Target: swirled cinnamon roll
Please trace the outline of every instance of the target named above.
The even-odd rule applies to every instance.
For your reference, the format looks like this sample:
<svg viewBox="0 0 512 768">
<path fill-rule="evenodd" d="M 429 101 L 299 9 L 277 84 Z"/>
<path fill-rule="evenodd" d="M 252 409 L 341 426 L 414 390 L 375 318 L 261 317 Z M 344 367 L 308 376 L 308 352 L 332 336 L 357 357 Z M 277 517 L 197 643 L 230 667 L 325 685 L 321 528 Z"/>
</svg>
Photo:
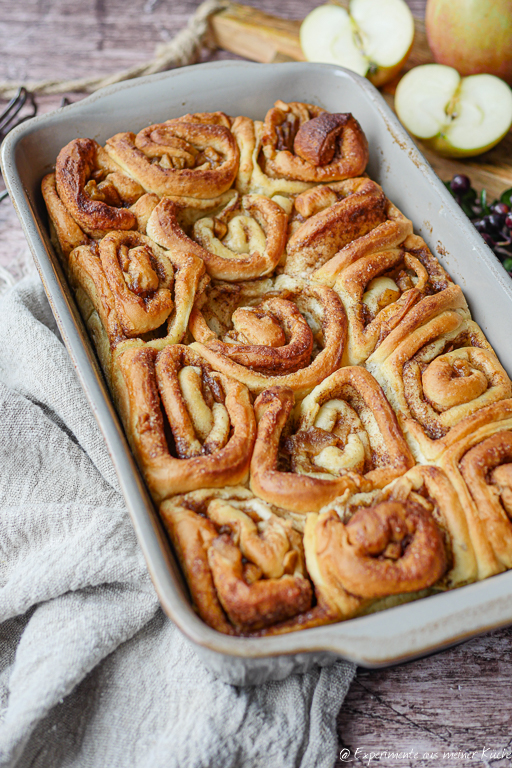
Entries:
<svg viewBox="0 0 512 768">
<path fill-rule="evenodd" d="M 277 387 L 264 391 L 255 402 L 258 432 L 251 465 L 251 488 L 256 495 L 283 508 L 301 513 L 317 511 L 326 504 L 346 492 L 367 491 L 384 486 L 413 466 L 414 462 L 393 412 L 376 380 L 362 367 L 344 367 L 330 375 L 307 395 L 293 415 L 294 398 L 292 390 Z"/>
<path fill-rule="evenodd" d="M 438 466 L 416 466 L 394 481 L 381 492 L 382 498 L 403 502 L 407 500 L 412 500 L 422 505 L 431 513 L 443 536 L 447 563 L 446 573 L 436 585 L 436 589 L 448 589 L 475 581 L 478 577 L 477 561 L 471 539 L 468 522 L 456 490 L 446 475 Z"/>
<path fill-rule="evenodd" d="M 190 313 L 204 273 L 204 263 L 192 254 L 175 254 L 165 251 L 143 234 L 132 232 L 112 232 L 93 247 L 83 246 L 76 248 L 69 256 L 70 274 L 85 321 L 93 338 L 105 372 L 109 376 L 112 350 L 125 338 L 142 338 L 156 348 L 182 341 L 186 333 Z"/>
<path fill-rule="evenodd" d="M 380 186 L 365 176 L 314 188 L 303 193 L 295 199 L 291 220 L 291 236 L 287 244 L 284 271 L 289 275 L 312 276 L 314 280 L 332 286 L 343 269 L 364 255 L 397 247 L 412 231 L 412 223 L 385 197 Z"/>
<path fill-rule="evenodd" d="M 258 194 L 265 195 L 271 198 L 277 195 L 281 195 L 286 197 L 296 195 L 313 186 L 313 182 L 308 182 L 285 178 L 275 178 L 265 172 L 265 158 L 262 142 L 264 134 L 264 123 L 260 121 L 254 121 L 246 117 L 236 117 L 233 123 L 232 130 L 238 145 L 240 156 L 239 168 L 235 185 L 237 190 L 242 194 Z"/>
<path fill-rule="evenodd" d="M 438 294 L 427 297 L 408 314 L 400 325 L 384 339 L 365 364 L 381 384 L 397 415 L 417 459 L 422 462 L 434 460 L 445 448 L 444 439 L 453 427 L 466 417 L 492 403 L 508 398 L 512 395 L 512 383 L 478 325 L 471 320 L 460 287 L 453 285 Z"/>
<path fill-rule="evenodd" d="M 208 360 L 214 368 L 245 383 L 252 392 L 260 392 L 274 385 L 288 386 L 300 397 L 312 389 L 318 381 L 340 367 L 346 332 L 346 317 L 340 300 L 335 292 L 325 286 L 304 283 L 283 275 L 273 280 L 263 280 L 240 284 L 216 283 L 199 298 L 191 314 L 189 328 L 196 342 L 191 346 Z"/>
<path fill-rule="evenodd" d="M 171 195 L 207 199 L 216 198 L 230 188 L 236 177 L 238 168 L 239 152 L 235 139 L 230 129 L 230 119 L 221 112 L 188 115 L 146 127 L 138 133 L 119 133 L 106 141 L 106 149 L 110 156 L 146 190 L 160 196 Z"/>
<path fill-rule="evenodd" d="M 101 237 L 110 230 L 128 230 L 137 229 L 138 225 L 137 217 L 134 212 L 128 209 L 141 198 L 145 191 L 138 183 L 124 173 L 99 144 L 92 139 L 80 138 L 69 142 L 60 152 L 57 158 L 55 175 L 56 189 L 59 197 L 70 214 L 84 232 L 95 238 Z"/>
<path fill-rule="evenodd" d="M 445 451 L 437 461 L 449 478 L 458 496 L 466 517 L 477 561 L 479 580 L 500 572 L 512 568 L 512 399 L 495 403 L 469 416 L 452 429 L 445 439 Z"/>
<path fill-rule="evenodd" d="M 350 113 L 332 114 L 316 106 L 298 102 L 286 103 L 278 100 L 265 117 L 262 143 L 265 160 L 265 171 L 267 175 L 316 183 L 341 180 L 361 175 L 365 170 L 369 157 L 367 140 L 358 122 Z"/>
<path fill-rule="evenodd" d="M 277 203 L 260 195 L 248 195 L 240 198 L 235 194 L 223 208 L 215 214 L 196 219 L 188 237 L 180 222 L 181 207 L 169 199 L 162 200 L 150 221 L 148 233 L 159 244 L 175 253 L 191 253 L 204 262 L 208 273 L 214 278 L 232 281 L 240 281 L 264 276 L 272 272 L 280 259 L 286 243 L 287 227 L 287 215 Z"/>
<path fill-rule="evenodd" d="M 433 517 L 430 501 L 417 494 L 409 494 L 406 498 L 396 499 L 379 491 L 368 494 L 357 494 L 344 503 L 317 514 L 308 514 L 304 535 L 304 543 L 307 568 L 314 585 L 319 607 L 339 620 L 349 618 L 375 607 L 376 600 L 391 598 L 422 597 L 422 591 L 430 588 L 442 579 L 450 564 L 442 531 Z"/>
<path fill-rule="evenodd" d="M 243 483 L 247 477 L 255 435 L 255 418 L 248 391 L 244 385 L 214 371 L 206 361 L 188 347 L 177 344 L 165 347 L 160 353 L 139 341 L 117 351 L 113 368 L 113 387 L 128 437 L 154 499 L 159 501 L 175 494 L 206 487 L 215 488 Z"/>
<path fill-rule="evenodd" d="M 271 507 L 257 499 L 243 487 L 222 490 L 202 490 L 178 496 L 161 504 L 160 513 L 175 547 L 197 611 L 203 620 L 215 629 L 228 634 L 248 634 L 291 618 L 307 610 L 311 606 L 313 597 L 312 588 L 305 569 L 302 538 L 292 527 L 290 522 L 274 514 Z"/>
<path fill-rule="evenodd" d="M 348 326 L 348 336 L 344 363 L 352 365 L 362 364 L 392 330 L 397 327 L 410 310 L 424 298 L 444 290 L 453 284 L 448 275 L 430 251 L 421 237 L 410 235 L 400 246 L 391 250 L 379 251 L 363 256 L 342 271 L 335 284 L 334 288 L 342 300 L 347 314 Z"/>
</svg>

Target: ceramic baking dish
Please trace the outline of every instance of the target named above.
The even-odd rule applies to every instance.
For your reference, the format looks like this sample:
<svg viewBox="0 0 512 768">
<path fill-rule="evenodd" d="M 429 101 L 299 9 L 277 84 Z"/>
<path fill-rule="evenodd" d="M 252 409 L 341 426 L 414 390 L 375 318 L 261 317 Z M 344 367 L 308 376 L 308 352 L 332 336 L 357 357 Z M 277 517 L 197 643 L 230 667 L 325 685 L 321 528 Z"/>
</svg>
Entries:
<svg viewBox="0 0 512 768">
<path fill-rule="evenodd" d="M 353 112 L 369 139 L 370 152 L 369 175 L 383 186 L 385 193 L 413 222 L 416 229 L 464 291 L 476 321 L 480 324 L 508 371 L 512 373 L 512 346 L 505 318 L 512 312 L 512 281 L 413 144 L 375 88 L 364 78 L 332 66 L 301 63 L 266 65 L 236 62 L 197 65 L 109 87 L 75 104 L 28 121 L 10 133 L 2 146 L 2 170 L 63 337 L 110 452 L 133 524 L 162 605 L 166 613 L 195 644 L 198 653 L 215 673 L 232 683 L 247 684 L 281 678 L 317 663 L 328 664 L 339 656 L 369 667 L 383 666 L 424 655 L 496 627 L 512 623 L 512 571 L 491 579 L 364 617 L 281 636 L 255 639 L 228 637 L 205 625 L 193 611 L 170 545 L 134 461 L 113 407 L 94 353 L 48 237 L 45 210 L 40 191 L 41 177 L 52 169 L 59 150 L 74 137 L 91 137 L 100 142 L 122 130 L 138 131 L 141 127 L 190 112 L 222 110 L 229 114 L 262 118 L 276 99 L 314 103 L 334 112 Z"/>
</svg>

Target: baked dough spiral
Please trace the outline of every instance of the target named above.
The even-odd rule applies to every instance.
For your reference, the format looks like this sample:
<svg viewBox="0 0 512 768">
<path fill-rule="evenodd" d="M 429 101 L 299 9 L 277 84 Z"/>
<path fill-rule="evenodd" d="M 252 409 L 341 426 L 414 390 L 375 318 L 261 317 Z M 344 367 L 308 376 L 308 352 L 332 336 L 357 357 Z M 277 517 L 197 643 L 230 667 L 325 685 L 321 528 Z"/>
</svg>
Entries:
<svg viewBox="0 0 512 768">
<path fill-rule="evenodd" d="M 67 271 L 67 257 L 74 248 L 102 238 L 108 231 L 135 229 L 145 235 L 147 222 L 159 199 L 156 195 L 146 194 L 143 188 L 127 175 L 121 172 L 121 168 L 111 159 L 102 147 L 93 140 L 84 138 L 73 140 L 61 150 L 57 159 L 56 172 L 48 174 L 42 179 L 41 189 L 49 217 L 51 240 Z"/>
<path fill-rule="evenodd" d="M 377 599 L 417 592 L 433 586 L 446 572 L 447 562 L 442 533 L 424 504 L 408 499 L 404 501 L 388 500 L 373 503 L 354 497 L 347 520 L 342 521 L 334 509 L 308 515 L 305 528 L 304 543 L 307 567 L 314 584 L 319 605 L 339 619 L 345 619 L 362 612 Z"/>
<path fill-rule="evenodd" d="M 215 285 L 200 297 L 191 314 L 189 328 L 196 342 L 190 346 L 208 360 L 214 368 L 246 384 L 252 392 L 258 392 L 275 385 L 288 386 L 300 397 L 312 389 L 318 381 L 338 368 L 342 358 L 346 332 L 346 319 L 342 305 L 336 293 L 325 286 L 308 284 L 282 276 L 274 280 L 256 281 L 235 286 L 224 283 Z"/>
<path fill-rule="evenodd" d="M 135 181 L 124 173 L 99 144 L 92 139 L 82 138 L 69 142 L 59 153 L 56 164 L 56 187 L 59 197 L 70 214 L 84 232 L 95 238 L 100 237 L 112 230 L 126 230 L 137 229 L 137 216 L 125 207 L 133 205 L 146 191 Z"/>
<path fill-rule="evenodd" d="M 291 222 L 291 236 L 286 247 L 286 258 L 283 269 L 288 275 L 311 276 L 316 281 L 333 286 L 337 277 L 344 268 L 364 255 L 397 247 L 412 231 L 412 223 L 385 197 L 380 186 L 366 177 L 361 177 L 313 188 L 295 198 Z"/>
<path fill-rule="evenodd" d="M 110 156 L 145 189 L 160 196 L 171 195 L 209 199 L 217 197 L 230 188 L 236 177 L 238 168 L 239 152 L 235 139 L 230 129 L 230 120 L 223 112 L 190 114 L 146 127 L 136 135 L 129 132 L 119 133 L 107 140 L 106 149 Z"/>
<path fill-rule="evenodd" d="M 483 579 L 512 567 L 512 400 L 508 399 L 493 404 L 469 416 L 453 428 L 445 440 L 445 451 L 438 460 L 438 464 L 446 473 L 454 487 L 462 505 L 468 524 L 478 566 L 478 579 Z"/>
<path fill-rule="evenodd" d="M 478 576 L 477 560 L 472 543 L 467 519 L 455 488 L 443 471 L 438 466 L 424 466 L 416 465 L 401 477 L 397 479 L 379 493 L 375 493 L 376 501 L 379 496 L 383 499 L 403 502 L 410 500 L 422 505 L 433 517 L 443 536 L 447 563 L 446 573 L 436 585 L 436 589 L 449 589 L 475 581 Z"/>
<path fill-rule="evenodd" d="M 175 547 L 198 613 L 209 625 L 222 632 L 230 634 L 248 634 L 264 627 L 268 627 L 308 610 L 312 603 L 312 587 L 306 575 L 301 535 L 292 528 L 290 522 L 276 515 L 269 506 L 256 499 L 246 489 L 238 487 L 234 489 L 197 491 L 163 502 L 160 507 L 160 513 Z"/>
<path fill-rule="evenodd" d="M 295 403 L 292 390 L 277 387 L 264 391 L 255 402 L 258 432 L 251 464 L 251 488 L 256 495 L 283 508 L 300 513 L 316 511 L 345 492 L 367 491 L 384 486 L 413 466 L 414 461 L 393 413 L 377 381 L 361 367 L 344 367 L 333 373 L 307 395 L 297 409 L 295 417 L 290 418 Z M 286 458 L 289 465 L 286 472 L 282 465 Z"/>
<path fill-rule="evenodd" d="M 446 289 L 453 282 L 432 254 L 421 237 L 410 234 L 400 246 L 391 250 L 379 251 L 363 256 L 342 271 L 334 286 L 344 305 L 348 322 L 348 336 L 344 364 L 353 365 L 363 363 L 388 334 L 397 327 L 410 310 L 424 298 Z"/>
<path fill-rule="evenodd" d="M 487 405 L 512 396 L 512 383 L 477 324 L 470 320 L 460 288 L 454 285 L 437 294 L 426 298 L 409 313 L 401 324 L 391 333 L 368 359 L 366 365 L 381 384 L 399 419 L 417 459 L 424 463 L 435 459 L 444 449 L 444 438 L 453 427 L 464 418 Z"/>
<path fill-rule="evenodd" d="M 240 199 L 235 194 L 219 213 L 197 219 L 188 238 L 180 223 L 181 208 L 173 201 L 165 199 L 160 202 L 158 220 L 152 217 L 149 233 L 156 242 L 176 253 L 191 253 L 204 261 L 208 274 L 215 278 L 230 281 L 242 281 L 267 275 L 273 271 L 280 259 L 286 243 L 287 229 L 287 215 L 278 204 L 260 195 L 248 195 Z"/>
<path fill-rule="evenodd" d="M 262 144 L 265 161 L 265 171 L 267 175 L 315 183 L 341 180 L 361 175 L 365 170 L 369 157 L 367 140 L 358 122 L 350 113 L 332 114 L 316 106 L 299 102 L 286 103 L 278 100 L 265 116 Z"/>
<path fill-rule="evenodd" d="M 118 351 L 113 366 L 113 389 L 129 439 L 154 499 L 159 501 L 175 494 L 206 487 L 212 488 L 238 484 L 247 478 L 256 429 L 254 414 L 247 389 L 244 385 L 212 370 L 208 363 L 188 347 L 177 344 L 165 347 L 160 353 L 138 341 Z M 168 436 L 167 424 L 173 439 Z"/>
<path fill-rule="evenodd" d="M 69 256 L 70 278 L 75 287 L 82 313 L 94 340 L 105 371 L 110 372 L 111 353 L 125 338 L 142 338 L 156 348 L 182 341 L 187 329 L 189 317 L 204 274 L 204 263 L 192 254 L 175 254 L 165 251 L 144 235 L 132 231 L 110 233 L 94 246 L 82 246 L 75 249 Z"/>
</svg>

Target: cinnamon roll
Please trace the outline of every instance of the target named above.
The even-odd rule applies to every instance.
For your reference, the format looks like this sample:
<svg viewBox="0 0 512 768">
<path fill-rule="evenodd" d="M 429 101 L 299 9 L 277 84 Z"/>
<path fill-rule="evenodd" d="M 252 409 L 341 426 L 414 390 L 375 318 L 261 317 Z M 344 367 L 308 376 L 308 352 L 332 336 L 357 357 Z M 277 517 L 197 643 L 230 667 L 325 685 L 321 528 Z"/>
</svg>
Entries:
<svg viewBox="0 0 512 768">
<path fill-rule="evenodd" d="M 119 133 L 106 141 L 106 149 L 110 156 L 146 190 L 160 196 L 173 195 L 206 199 L 216 198 L 230 188 L 236 177 L 238 167 L 239 153 L 236 141 L 230 129 L 230 119 L 221 112 L 188 115 L 146 127 L 138 133 Z"/>
<path fill-rule="evenodd" d="M 294 397 L 290 389 L 275 387 L 264 391 L 255 402 L 258 432 L 251 465 L 251 489 L 258 496 L 283 508 L 301 513 L 317 511 L 326 504 L 346 492 L 367 491 L 384 486 L 413 466 L 414 461 L 392 411 L 380 387 L 371 374 L 359 367 L 343 367 L 329 376 L 306 396 L 293 415 Z"/>
<path fill-rule="evenodd" d="M 367 140 L 358 122 L 350 113 L 332 114 L 316 106 L 298 102 L 286 103 L 278 100 L 265 117 L 262 144 L 265 161 L 265 171 L 267 175 L 316 183 L 341 180 L 361 175 L 365 170 L 369 157 Z"/>
<path fill-rule="evenodd" d="M 375 608 L 377 601 L 392 597 L 401 600 L 422 595 L 443 577 L 449 565 L 444 538 L 429 508 L 420 495 L 414 495 L 398 500 L 376 491 L 369 494 L 357 494 L 336 509 L 327 507 L 325 511 L 308 515 L 305 526 L 304 543 L 307 568 L 314 585 L 319 607 L 339 620 L 346 619 Z"/>
<path fill-rule="evenodd" d="M 508 399 L 493 404 L 469 416 L 452 429 L 445 439 L 445 450 L 437 462 L 446 473 L 455 489 L 465 514 L 477 560 L 478 578 L 483 579 L 512 567 L 512 400 Z"/>
<path fill-rule="evenodd" d="M 72 251 L 69 258 L 70 278 L 75 287 L 82 314 L 96 345 L 105 372 L 109 375 L 112 350 L 125 338 L 142 338 L 156 348 L 182 341 L 187 330 L 188 320 L 204 274 L 204 263 L 192 254 L 175 254 L 165 251 L 144 235 L 132 231 L 110 233 L 94 246 L 81 246 Z"/>
<path fill-rule="evenodd" d="M 302 538 L 292 527 L 290 522 L 276 515 L 269 506 L 257 499 L 246 489 L 238 487 L 224 490 L 202 490 L 178 496 L 161 504 L 160 513 L 175 547 L 197 611 L 203 620 L 215 629 L 228 634 L 249 634 L 259 629 L 271 626 L 307 611 L 313 600 L 312 588 L 305 569 Z"/>
<path fill-rule="evenodd" d="M 160 501 L 177 493 L 204 488 L 218 488 L 244 482 L 247 477 L 256 431 L 254 414 L 247 389 L 243 384 L 213 370 L 205 360 L 188 347 L 177 344 L 165 347 L 160 353 L 139 341 L 118 349 L 113 366 L 113 389 L 128 437 L 154 499 Z"/>
<path fill-rule="evenodd" d="M 285 247 L 287 228 L 287 215 L 277 203 L 260 195 L 247 195 L 239 199 L 237 194 L 216 214 L 196 219 L 188 238 L 180 223 L 181 207 L 167 198 L 162 200 L 150 223 L 148 232 L 156 242 L 175 253 L 193 254 L 204 262 L 208 273 L 214 278 L 232 281 L 240 281 L 264 276 L 272 272 L 280 259 Z"/>
<path fill-rule="evenodd" d="M 295 199 L 291 222 L 291 236 L 286 247 L 286 257 L 283 269 L 289 275 L 312 276 L 314 280 L 332 286 L 341 270 L 366 254 L 397 247 L 412 231 L 412 224 L 384 195 L 380 186 L 366 177 L 355 178 L 306 191 Z"/>
<path fill-rule="evenodd" d="M 352 365 L 362 364 L 390 332 L 397 327 L 410 310 L 424 298 L 444 290 L 452 284 L 451 279 L 430 251 L 421 237 L 410 235 L 400 246 L 391 250 L 379 251 L 363 256 L 342 271 L 334 286 L 344 305 L 348 322 L 348 335 L 344 363 Z"/>
<path fill-rule="evenodd" d="M 325 286 L 309 284 L 289 278 L 283 275 L 274 280 L 264 280 L 238 284 L 216 283 L 199 298 L 191 314 L 189 328 L 196 342 L 190 346 L 207 359 L 214 368 L 246 384 L 252 392 L 260 392 L 274 385 L 288 386 L 299 396 L 305 395 L 318 381 L 339 368 L 343 353 L 346 331 L 346 317 L 341 303 L 336 293 Z"/>
<path fill-rule="evenodd" d="M 434 460 L 445 448 L 444 438 L 456 424 L 479 409 L 512 395 L 512 383 L 478 325 L 471 320 L 460 288 L 454 285 L 437 294 L 426 298 L 409 313 L 401 324 L 381 343 L 365 364 L 381 384 L 398 417 L 417 459 L 422 462 Z"/>
<path fill-rule="evenodd" d="M 56 189 L 60 199 L 70 214 L 83 231 L 92 237 L 97 238 L 112 230 L 128 230 L 137 229 L 138 223 L 136 214 L 127 208 L 137 202 L 145 191 L 138 183 L 124 173 L 99 144 L 92 139 L 80 138 L 69 142 L 59 153 L 56 164 Z"/>
</svg>

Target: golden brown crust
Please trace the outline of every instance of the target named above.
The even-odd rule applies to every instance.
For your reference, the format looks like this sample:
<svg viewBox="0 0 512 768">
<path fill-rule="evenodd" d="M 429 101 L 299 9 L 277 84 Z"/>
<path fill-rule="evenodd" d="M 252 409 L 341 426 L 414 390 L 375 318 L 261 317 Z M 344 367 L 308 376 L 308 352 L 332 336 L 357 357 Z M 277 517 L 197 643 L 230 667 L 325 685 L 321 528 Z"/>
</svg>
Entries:
<svg viewBox="0 0 512 768">
<path fill-rule="evenodd" d="M 239 288 L 240 302 L 235 304 L 228 320 L 230 329 L 220 339 L 205 320 L 205 305 L 200 310 L 198 302 L 191 315 L 190 330 L 197 342 L 191 346 L 206 358 L 214 368 L 243 382 L 255 393 L 272 386 L 287 386 L 300 395 L 306 394 L 318 381 L 338 368 L 342 359 L 346 330 L 346 318 L 340 301 L 335 292 L 324 286 L 308 285 L 279 278 L 273 283 L 268 280 L 270 290 L 275 289 L 268 299 L 263 292 L 261 302 L 253 301 L 244 306 L 244 285 Z M 314 338 L 309 323 L 322 330 L 316 336 L 321 336 L 321 346 L 316 357 L 312 358 Z M 278 286 L 282 288 L 282 298 L 276 295 Z M 261 284 L 263 288 L 268 284 L 264 280 Z M 223 290 L 221 299 L 226 300 Z"/>
<path fill-rule="evenodd" d="M 127 338 L 120 319 L 117 313 L 115 299 L 102 266 L 100 259 L 92 248 L 88 246 L 82 246 L 74 249 L 69 256 L 69 275 L 70 281 L 75 290 L 75 295 L 79 304 L 82 315 L 97 350 L 103 370 L 109 382 L 112 351 L 120 343 Z"/>
<path fill-rule="evenodd" d="M 247 390 L 242 384 L 212 370 L 206 361 L 189 348 L 181 345 L 166 346 L 158 355 L 155 349 L 142 345 L 119 351 L 115 359 L 113 383 L 126 431 L 153 497 L 159 501 L 180 492 L 207 487 L 221 487 L 242 482 L 247 478 L 256 429 L 253 410 Z M 177 454 L 172 453 L 166 435 L 166 419 L 172 432 Z"/>
<path fill-rule="evenodd" d="M 179 221 L 181 210 L 180 206 L 168 199 L 162 200 L 155 216 L 151 219 L 149 233 L 156 242 L 176 253 L 191 253 L 203 261 L 209 274 L 216 279 L 235 281 L 251 279 L 266 275 L 273 271 L 280 259 L 285 247 L 287 230 L 287 215 L 278 204 L 259 195 L 243 196 L 239 204 L 235 195 L 217 215 L 200 218 L 194 223 L 190 238 L 186 235 Z"/>
<path fill-rule="evenodd" d="M 293 393 L 289 390 L 278 388 L 267 390 L 261 394 L 255 403 L 258 433 L 251 464 L 251 488 L 256 495 L 281 507 L 302 513 L 316 511 L 347 491 L 352 493 L 381 488 L 413 466 L 414 461 L 394 414 L 377 382 L 368 372 L 359 367 L 344 367 L 329 376 L 302 401 L 293 420 L 293 427 L 283 443 L 281 437 L 294 404 Z M 280 471 L 278 467 L 283 451 L 289 455 L 290 471 Z"/>
<path fill-rule="evenodd" d="M 52 230 L 52 242 L 61 256 L 64 264 L 67 265 L 67 258 L 72 250 L 77 247 L 88 244 L 91 240 L 86 234 L 78 225 L 69 212 L 57 193 L 55 172 L 47 175 L 43 178 L 41 186 L 42 193 L 47 209 Z"/>
<path fill-rule="evenodd" d="M 167 195 L 190 196 L 202 199 L 217 197 L 227 190 L 235 180 L 238 168 L 239 154 L 238 147 L 229 127 L 229 120 L 225 116 L 208 121 L 204 114 L 190 115 L 149 126 L 138 133 L 119 133 L 106 141 L 106 149 L 110 156 L 148 191 L 162 196 Z M 211 113 L 217 116 L 223 113 Z"/>
<path fill-rule="evenodd" d="M 416 465 L 403 476 L 395 481 L 382 492 L 387 499 L 402 501 L 411 499 L 423 505 L 432 515 L 443 535 L 447 557 L 447 571 L 438 588 L 451 588 L 475 581 L 478 576 L 477 562 L 466 517 L 457 492 L 445 473 L 438 467 Z"/>
<path fill-rule="evenodd" d="M 347 314 L 348 326 L 348 341 L 344 358 L 344 364 L 356 365 L 364 362 L 379 344 L 400 324 L 411 309 L 425 298 L 448 288 L 452 283 L 448 275 L 430 252 L 422 238 L 410 234 L 399 247 L 392 250 L 379 251 L 363 256 L 343 270 L 336 281 L 334 288 L 342 300 Z"/>
<path fill-rule="evenodd" d="M 172 264 L 166 252 L 147 237 L 137 232 L 112 232 L 105 236 L 99 244 L 98 249 L 104 272 L 112 292 L 118 316 L 125 332 L 128 337 L 138 336 L 161 326 L 168 318 L 174 306 L 172 297 L 173 275 Z"/>
<path fill-rule="evenodd" d="M 467 520 L 478 565 L 478 578 L 482 579 L 512 567 L 512 528 L 510 503 L 512 447 L 512 400 L 508 399 L 491 405 L 473 414 L 459 423 L 446 438 L 446 451 L 437 459 L 439 466 L 443 468 L 457 492 Z"/>
<path fill-rule="evenodd" d="M 220 491 L 207 490 L 176 497 L 162 504 L 159 511 L 177 549 L 198 613 L 208 623 L 221 632 L 247 634 L 286 620 L 310 609 L 312 601 L 312 588 L 306 575 L 301 537 L 292 527 L 290 522 L 281 518 L 244 488 Z"/>
<path fill-rule="evenodd" d="M 361 175 L 365 170 L 369 157 L 367 140 L 357 120 L 350 114 L 332 115 L 312 105 L 297 102 L 287 103 L 278 101 L 265 117 L 262 142 L 265 159 L 265 170 L 268 175 L 315 183 L 341 180 Z"/>
<path fill-rule="evenodd" d="M 69 257 L 69 272 L 83 316 L 97 348 L 103 368 L 109 381 L 112 353 L 127 338 L 142 338 L 152 347 L 158 350 L 170 344 L 181 343 L 187 331 L 189 316 L 196 298 L 203 288 L 204 263 L 193 255 L 173 254 L 164 251 L 148 238 L 136 232 L 112 233 L 95 246 L 82 246 L 73 250 Z"/>
<path fill-rule="evenodd" d="M 434 460 L 445 448 L 445 438 L 456 424 L 476 411 L 490 404 L 511 397 L 512 387 L 510 380 L 477 324 L 470 320 L 460 288 L 454 285 L 437 294 L 426 298 L 410 312 L 400 326 L 392 332 L 368 359 L 366 365 L 381 384 L 399 419 L 417 458 L 423 462 Z M 392 336 L 398 341 L 394 350 L 391 344 Z M 440 307 L 443 311 L 435 313 Z"/>
<path fill-rule="evenodd" d="M 133 204 L 145 191 L 130 178 L 121 173 L 119 167 L 110 160 L 102 148 L 93 139 L 75 139 L 67 144 L 59 153 L 56 164 L 56 187 L 59 197 L 72 217 L 85 232 L 93 237 L 99 237 L 112 230 L 128 230 L 137 228 L 137 220 L 135 214 L 122 206 L 126 203 Z"/>
<path fill-rule="evenodd" d="M 408 500 L 403 502 L 383 501 L 374 506 L 357 508 L 348 522 L 342 522 L 334 510 L 309 515 L 306 524 L 304 543 L 308 570 L 314 583 L 318 601 L 343 618 L 347 618 L 360 612 L 373 600 L 386 596 L 413 593 L 432 586 L 443 576 L 447 565 L 442 536 L 432 517 L 422 505 Z"/>
<path fill-rule="evenodd" d="M 386 199 L 379 185 L 365 177 L 346 180 L 324 188 L 321 203 L 319 192 L 315 189 L 307 191 L 296 199 L 295 206 L 303 219 L 305 213 L 317 210 L 295 229 L 287 244 L 285 261 L 283 269 L 288 274 L 303 276 L 316 274 L 321 266 L 329 262 L 344 246 L 366 235 L 386 221 Z M 321 207 L 323 202 L 327 207 Z"/>
</svg>

